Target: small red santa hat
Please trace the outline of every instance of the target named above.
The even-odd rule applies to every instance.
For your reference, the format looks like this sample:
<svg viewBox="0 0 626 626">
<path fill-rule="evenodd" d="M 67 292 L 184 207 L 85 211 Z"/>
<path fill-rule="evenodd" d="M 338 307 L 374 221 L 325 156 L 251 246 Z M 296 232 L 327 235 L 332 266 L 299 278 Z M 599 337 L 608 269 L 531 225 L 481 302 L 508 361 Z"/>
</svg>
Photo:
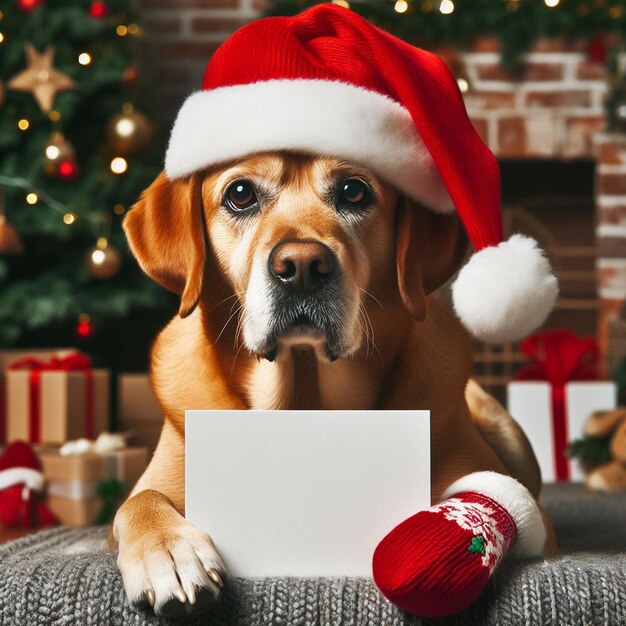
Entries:
<svg viewBox="0 0 626 626">
<path fill-rule="evenodd" d="M 211 165 L 267 150 L 295 150 L 336 156 L 362 164 L 435 212 L 457 211 L 476 251 L 453 284 L 453 302 L 459 318 L 477 338 L 496 342 L 519 339 L 541 325 L 554 305 L 559 290 L 548 261 L 534 240 L 517 234 L 503 242 L 500 199 L 499 169 L 494 156 L 476 133 L 468 117 L 456 82 L 440 57 L 414 47 L 377 28 L 353 12 L 333 4 L 320 4 L 294 17 L 263 18 L 240 29 L 217 50 L 207 66 L 201 90 L 189 96 L 178 113 L 166 155 L 165 168 L 170 179 L 180 178 Z"/>
</svg>

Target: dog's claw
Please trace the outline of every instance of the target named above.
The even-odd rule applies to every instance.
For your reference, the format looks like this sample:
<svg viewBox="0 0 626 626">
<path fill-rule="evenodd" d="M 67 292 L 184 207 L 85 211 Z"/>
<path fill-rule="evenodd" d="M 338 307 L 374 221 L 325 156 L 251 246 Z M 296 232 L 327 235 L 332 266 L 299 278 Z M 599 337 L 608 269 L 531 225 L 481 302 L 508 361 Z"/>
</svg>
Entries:
<svg viewBox="0 0 626 626">
<path fill-rule="evenodd" d="M 219 573 L 214 569 L 210 569 L 207 573 L 210 578 L 221 588 L 223 588 L 224 584 L 222 578 Z"/>
<path fill-rule="evenodd" d="M 149 589 L 144 592 L 144 594 L 149 604 L 150 604 L 153 608 L 155 603 L 156 599 L 154 590 L 150 589 Z"/>
</svg>

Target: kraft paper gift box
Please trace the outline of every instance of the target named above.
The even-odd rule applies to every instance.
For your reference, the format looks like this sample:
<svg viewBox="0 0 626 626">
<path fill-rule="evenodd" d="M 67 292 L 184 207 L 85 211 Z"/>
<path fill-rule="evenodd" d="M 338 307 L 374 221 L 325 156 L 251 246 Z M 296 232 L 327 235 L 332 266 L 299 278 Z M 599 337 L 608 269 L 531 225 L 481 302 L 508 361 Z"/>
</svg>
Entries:
<svg viewBox="0 0 626 626">
<path fill-rule="evenodd" d="M 163 424 L 163 414 L 158 404 L 150 383 L 148 374 L 140 373 L 123 373 L 118 376 L 118 408 L 116 429 L 128 433 L 132 444 L 147 447 L 154 451 L 159 438 Z"/>
<path fill-rule="evenodd" d="M 6 426 L 7 442 L 19 439 L 35 443 L 63 443 L 70 439 L 83 437 L 94 438 L 101 432 L 109 429 L 109 371 L 104 369 L 90 369 L 88 358 L 78 353 L 73 353 L 61 358 L 54 358 L 49 362 L 32 359 L 29 369 L 11 369 L 22 365 L 14 363 L 6 373 Z"/>
<path fill-rule="evenodd" d="M 565 385 L 562 406 L 555 411 L 554 390 L 552 384 L 541 381 L 519 381 L 508 384 L 508 410 L 525 432 L 532 446 L 538 461 L 544 482 L 570 481 L 577 482 L 584 481 L 585 474 L 578 461 L 567 456 L 568 448 L 574 440 L 582 437 L 584 424 L 593 411 L 615 409 L 617 396 L 617 385 L 611 381 L 570 382 Z M 556 402 L 557 406 L 561 403 L 557 397 Z"/>
<path fill-rule="evenodd" d="M 26 357 L 30 357 L 44 361 L 48 361 L 54 357 L 61 358 L 69 354 L 76 352 L 76 350 L 71 348 L 51 348 L 46 349 L 0 350 L 0 444 L 5 443 L 6 431 L 6 387 L 5 374 L 10 365 Z"/>
<path fill-rule="evenodd" d="M 95 524 L 104 504 L 102 499 L 98 494 L 98 487 L 104 480 L 117 479 L 122 485 L 121 495 L 125 495 L 130 491 L 145 469 L 148 462 L 148 452 L 147 448 L 130 447 L 104 453 L 89 452 L 82 454 L 61 456 L 57 448 L 39 448 L 37 452 L 41 462 L 47 485 L 46 492 L 46 502 L 50 509 L 58 516 L 61 523 L 68 526 L 81 527 Z"/>
</svg>

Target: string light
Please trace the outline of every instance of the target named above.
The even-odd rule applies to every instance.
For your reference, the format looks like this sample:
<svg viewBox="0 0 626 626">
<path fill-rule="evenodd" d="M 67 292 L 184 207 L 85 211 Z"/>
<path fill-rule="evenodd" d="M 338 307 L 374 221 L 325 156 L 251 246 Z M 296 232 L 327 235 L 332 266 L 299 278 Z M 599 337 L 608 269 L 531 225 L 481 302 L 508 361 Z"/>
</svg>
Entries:
<svg viewBox="0 0 626 626">
<path fill-rule="evenodd" d="M 92 58 L 90 54 L 86 52 L 83 52 L 79 54 L 78 59 L 79 64 L 83 65 L 84 66 L 88 65 L 92 62 Z"/>
<path fill-rule="evenodd" d="M 335 4 L 344 8 L 345 8 L 349 9 L 350 7 L 349 3 L 345 0 L 332 0 L 333 4 Z"/>
<path fill-rule="evenodd" d="M 397 0 L 394 5 L 394 9 L 396 12 L 401 14 L 406 12 L 408 9 L 408 2 L 405 0 Z"/>
<path fill-rule="evenodd" d="M 557 6 L 560 2 L 560 0 L 544 0 L 545 5 L 550 8 L 553 8 Z"/>
<path fill-rule="evenodd" d="M 421 3 L 420 8 L 420 10 L 424 13 L 428 13 L 432 11 L 433 10 L 433 6 L 432 2 L 431 2 L 427 0 L 427 1 Z"/>
<path fill-rule="evenodd" d="M 1 22 L 4 17 L 4 14 L 0 9 L 0 20 Z"/>
<path fill-rule="evenodd" d="M 619 5 L 614 5 L 616 6 L 612 6 L 609 10 L 609 17 L 612 19 L 618 19 L 622 17 L 624 12 L 624 8 L 623 7 Z"/>
<path fill-rule="evenodd" d="M 442 0 L 439 6 L 439 10 L 442 14 L 447 15 L 451 14 L 454 11 L 455 7 L 454 3 L 450 0 Z"/>
<path fill-rule="evenodd" d="M 0 45 L 4 40 L 5 38 L 3 33 L 1 31 L 0 33 Z"/>
<path fill-rule="evenodd" d="M 60 153 L 60 150 L 58 146 L 53 144 L 51 144 L 46 147 L 45 152 L 46 157 L 50 160 L 55 160 L 59 157 Z"/>
<path fill-rule="evenodd" d="M 56 122 L 60 121 L 61 117 L 61 115 L 59 111 L 54 110 L 50 112 L 48 116 L 50 121 L 55 122 Z"/>
<path fill-rule="evenodd" d="M 118 215 L 122 215 L 125 213 L 126 209 L 124 205 L 120 204 L 116 204 L 113 209 L 115 214 Z"/>
<path fill-rule="evenodd" d="M 139 25 L 135 23 L 132 23 L 127 26 L 127 31 L 129 35 L 135 36 L 139 34 L 140 33 L 140 29 Z"/>
<path fill-rule="evenodd" d="M 97 249 L 92 252 L 91 257 L 92 262 L 96 265 L 100 265 L 105 261 L 106 257 L 105 251 L 101 249 Z"/>
<path fill-rule="evenodd" d="M 467 79 L 461 77 L 457 79 L 457 84 L 461 93 L 466 94 L 469 90 L 469 83 Z"/>
<path fill-rule="evenodd" d="M 118 135 L 122 137 L 128 137 L 132 135 L 135 131 L 136 125 L 132 118 L 125 117 L 121 117 L 115 125 L 115 130 Z"/>
<path fill-rule="evenodd" d="M 37 194 L 33 192 L 31 192 L 27 194 L 26 198 L 26 202 L 31 205 L 33 205 L 37 203 L 39 198 Z"/>
<path fill-rule="evenodd" d="M 30 126 L 30 122 L 27 118 L 23 118 L 19 120 L 17 124 L 18 128 L 22 131 L 27 131 Z"/>
<path fill-rule="evenodd" d="M 128 33 L 128 29 L 126 25 L 119 24 L 116 28 L 116 34 L 121 37 L 126 36 Z"/>
<path fill-rule="evenodd" d="M 111 171 L 116 174 L 122 174 L 126 172 L 128 168 L 127 160 L 122 157 L 116 157 L 111 160 L 110 167 Z"/>
<path fill-rule="evenodd" d="M 77 217 L 76 213 L 70 211 L 70 212 L 65 213 L 63 216 L 63 220 L 64 224 L 69 225 L 71 225 L 75 223 L 77 219 Z"/>
</svg>

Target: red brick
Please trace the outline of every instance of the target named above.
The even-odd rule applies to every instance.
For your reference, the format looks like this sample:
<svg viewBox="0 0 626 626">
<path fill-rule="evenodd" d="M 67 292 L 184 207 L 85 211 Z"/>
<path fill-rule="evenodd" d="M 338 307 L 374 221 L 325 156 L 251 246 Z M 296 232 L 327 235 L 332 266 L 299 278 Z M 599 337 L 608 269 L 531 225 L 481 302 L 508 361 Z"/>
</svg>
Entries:
<svg viewBox="0 0 626 626">
<path fill-rule="evenodd" d="M 182 21 L 179 17 L 161 16 L 151 16 L 143 19 L 143 24 L 147 37 L 149 37 L 154 34 L 162 35 L 163 34 L 167 34 L 167 35 L 180 33 L 182 26 Z"/>
<path fill-rule="evenodd" d="M 607 80 L 607 70 L 604 64 L 587 61 L 583 61 L 578 65 L 576 74 L 578 79 L 583 80 Z"/>
<path fill-rule="evenodd" d="M 626 139 L 619 140 L 618 138 L 613 141 L 605 141 L 599 144 L 598 149 L 598 157 L 601 164 L 626 164 Z"/>
<path fill-rule="evenodd" d="M 523 118 L 518 117 L 499 120 L 498 127 L 498 156 L 527 156 L 526 126 Z"/>
<path fill-rule="evenodd" d="M 605 224 L 622 225 L 626 226 L 626 203 L 625 205 L 606 207 L 596 207 L 596 213 L 598 224 Z"/>
<path fill-rule="evenodd" d="M 489 109 L 511 109 L 515 108 L 515 96 L 513 92 L 495 91 L 481 91 L 471 90 L 465 97 L 466 107 L 478 110 Z"/>
<path fill-rule="evenodd" d="M 599 195 L 626 195 L 626 174 L 599 174 L 597 177 L 597 189 Z"/>
<path fill-rule="evenodd" d="M 196 18 L 191 21 L 191 31 L 195 33 L 233 32 L 242 26 L 249 22 L 249 20 L 232 18 L 211 18 L 199 17 L 201 18 Z"/>
<path fill-rule="evenodd" d="M 525 105 L 531 107 L 546 108 L 569 107 L 591 107 L 591 93 L 587 90 L 569 90 L 567 91 L 528 91 L 525 95 Z"/>
<path fill-rule="evenodd" d="M 472 43 L 471 47 L 472 51 L 477 52 L 499 52 L 501 47 L 500 41 L 497 36 L 490 36 L 485 35 L 476 37 Z"/>
<path fill-rule="evenodd" d="M 137 0 L 137 8 L 145 13 L 149 13 L 153 9 L 204 9 L 234 7 L 238 7 L 238 0 Z"/>
<path fill-rule="evenodd" d="M 555 132 L 553 120 L 550 116 L 515 116 L 513 117 L 500 119 L 498 123 L 498 156 L 507 157 L 536 157 L 541 158 L 555 155 Z"/>
<path fill-rule="evenodd" d="M 594 152 L 593 139 L 595 135 L 604 131 L 606 126 L 606 120 L 604 116 L 590 116 L 588 117 L 573 117 L 566 120 L 565 125 L 566 132 L 564 150 L 564 156 L 571 158 L 584 157 L 592 157 Z"/>
<path fill-rule="evenodd" d="M 564 66 L 560 63 L 549 63 L 527 62 L 522 64 L 517 72 L 513 73 L 505 71 L 499 64 L 494 64 L 480 63 L 476 65 L 477 74 L 480 80 L 505 81 L 555 81 L 563 79 L 564 71 Z"/>
<path fill-rule="evenodd" d="M 471 122 L 474 128 L 477 132 L 483 141 L 488 144 L 489 143 L 488 138 L 488 121 L 484 119 L 476 118 L 471 118 Z"/>
<path fill-rule="evenodd" d="M 147 47 L 150 53 L 155 55 L 155 58 L 176 59 L 187 59 L 208 60 L 219 46 L 219 42 L 176 41 L 167 41 L 163 42 L 153 42 Z"/>
<path fill-rule="evenodd" d="M 538 37 L 531 45 L 529 52 L 539 52 L 543 53 L 550 52 L 574 52 L 587 51 L 588 43 L 583 40 L 571 40 L 563 38 Z"/>
</svg>

